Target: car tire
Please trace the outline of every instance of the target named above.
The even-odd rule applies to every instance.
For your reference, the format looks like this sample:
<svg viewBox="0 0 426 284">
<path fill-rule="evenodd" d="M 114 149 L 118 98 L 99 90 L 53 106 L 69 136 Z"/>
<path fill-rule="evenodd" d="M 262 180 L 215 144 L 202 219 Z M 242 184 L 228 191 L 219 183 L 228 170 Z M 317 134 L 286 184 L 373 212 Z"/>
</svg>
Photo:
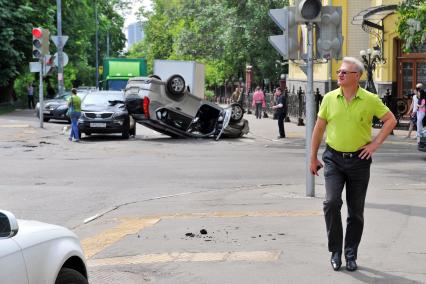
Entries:
<svg viewBox="0 0 426 284">
<path fill-rule="evenodd" d="M 126 119 L 123 124 L 122 134 L 122 138 L 125 139 L 129 139 L 130 135 L 130 123 L 129 119 Z"/>
<path fill-rule="evenodd" d="M 177 96 L 179 96 L 183 94 L 185 90 L 185 81 L 183 77 L 179 75 L 172 75 L 167 81 L 166 88 L 167 86 L 167 91 L 171 94 Z"/>
<path fill-rule="evenodd" d="M 67 284 L 71 283 L 76 284 L 88 284 L 88 280 L 80 273 L 77 271 L 73 269 L 65 267 L 61 269 L 55 282 L 55 284 Z"/>
<path fill-rule="evenodd" d="M 238 122 L 243 118 L 244 112 L 244 111 L 241 105 L 237 103 L 233 103 L 232 105 L 231 103 L 232 112 L 230 120 L 232 122 Z"/>
<path fill-rule="evenodd" d="M 131 129 L 129 131 L 129 135 L 132 136 L 136 136 L 136 125 Z"/>
</svg>

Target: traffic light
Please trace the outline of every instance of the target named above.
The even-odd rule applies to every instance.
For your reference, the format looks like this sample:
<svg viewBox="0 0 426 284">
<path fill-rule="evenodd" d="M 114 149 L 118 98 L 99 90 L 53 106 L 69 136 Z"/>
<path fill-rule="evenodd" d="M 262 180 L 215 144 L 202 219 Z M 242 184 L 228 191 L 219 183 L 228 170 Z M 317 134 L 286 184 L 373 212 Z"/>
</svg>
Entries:
<svg viewBox="0 0 426 284">
<path fill-rule="evenodd" d="M 341 50 L 343 42 L 342 31 L 342 11 L 341 7 L 325 6 L 322 9 L 321 21 L 318 25 L 319 29 L 319 38 L 317 41 L 317 49 L 319 54 L 322 58 L 331 59 L 329 58 L 341 59 Z"/>
<path fill-rule="evenodd" d="M 295 20 L 295 7 L 287 7 L 280 9 L 273 9 L 269 10 L 269 15 L 272 19 L 283 31 L 283 35 L 279 35 L 269 36 L 269 41 L 274 48 L 282 55 L 284 59 L 298 59 L 299 54 L 298 41 L 298 26 Z"/>
<path fill-rule="evenodd" d="M 50 33 L 48 29 L 38 28 L 34 28 L 32 29 L 32 33 L 33 41 L 32 39 L 33 50 L 32 55 L 33 53 L 33 58 L 35 58 L 39 59 L 43 56 L 49 54 L 49 50 L 50 40 L 49 42 Z"/>
<path fill-rule="evenodd" d="M 321 20 L 321 15 L 322 5 L 321 0 L 296 0 L 295 3 L 295 7 L 296 11 L 295 20 L 298 23 L 316 22 L 320 22 Z"/>
</svg>

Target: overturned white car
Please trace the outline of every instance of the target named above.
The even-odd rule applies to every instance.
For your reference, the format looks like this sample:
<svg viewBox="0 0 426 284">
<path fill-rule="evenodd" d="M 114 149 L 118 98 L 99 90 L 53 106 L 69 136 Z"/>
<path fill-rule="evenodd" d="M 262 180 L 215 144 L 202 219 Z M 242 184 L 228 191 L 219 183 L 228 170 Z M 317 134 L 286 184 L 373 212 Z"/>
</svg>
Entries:
<svg viewBox="0 0 426 284">
<path fill-rule="evenodd" d="M 129 79 L 128 83 L 125 90 L 125 101 L 128 112 L 139 123 L 145 126 L 172 137 L 191 137 L 195 138 L 210 137 L 217 139 L 221 137 L 237 138 L 249 133 L 248 121 L 243 118 L 244 111 L 240 105 L 235 103 L 225 108 L 195 96 L 186 88 L 184 78 L 179 75 L 174 75 L 167 79 L 167 81 L 163 81 L 157 76 L 153 75 L 149 77 L 138 77 Z"/>
</svg>

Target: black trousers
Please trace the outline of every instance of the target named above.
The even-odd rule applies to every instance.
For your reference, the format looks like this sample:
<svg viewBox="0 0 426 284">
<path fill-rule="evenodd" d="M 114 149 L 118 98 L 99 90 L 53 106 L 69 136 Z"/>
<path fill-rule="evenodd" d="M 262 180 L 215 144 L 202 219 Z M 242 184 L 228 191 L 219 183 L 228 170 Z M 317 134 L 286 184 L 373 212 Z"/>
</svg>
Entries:
<svg viewBox="0 0 426 284">
<path fill-rule="evenodd" d="M 34 108 L 35 108 L 34 96 L 29 96 L 28 94 L 27 98 L 28 96 L 28 107 L 29 109 Z"/>
<path fill-rule="evenodd" d="M 278 112 L 278 116 L 277 118 L 278 122 L 279 134 L 280 137 L 285 137 L 284 120 L 286 116 L 287 115 L 283 112 Z"/>
<path fill-rule="evenodd" d="M 356 259 L 359 245 L 363 231 L 364 223 L 364 217 L 363 215 L 366 195 L 370 174 L 371 159 L 365 160 L 359 158 L 358 153 L 350 154 L 343 154 L 333 150 L 328 146 L 323 155 L 326 196 L 323 204 L 328 240 L 328 248 L 330 252 L 341 252 L 343 243 L 343 232 L 341 216 L 342 198 L 342 190 L 346 184 L 346 200 L 348 211 L 348 216 L 346 222 L 346 230 L 344 242 L 344 250 L 346 259 Z"/>
</svg>

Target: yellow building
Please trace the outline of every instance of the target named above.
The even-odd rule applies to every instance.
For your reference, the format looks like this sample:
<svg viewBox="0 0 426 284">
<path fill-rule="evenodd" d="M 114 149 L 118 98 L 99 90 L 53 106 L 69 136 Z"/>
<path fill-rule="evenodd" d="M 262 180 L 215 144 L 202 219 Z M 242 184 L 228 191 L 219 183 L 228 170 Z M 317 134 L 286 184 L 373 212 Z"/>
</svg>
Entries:
<svg viewBox="0 0 426 284">
<path fill-rule="evenodd" d="M 418 82 L 422 82 L 426 87 L 426 44 L 415 52 L 408 54 L 402 52 L 402 45 L 396 30 L 396 25 L 398 17 L 395 11 L 400 0 L 323 0 L 323 5 L 342 6 L 342 32 L 343 36 L 342 57 L 349 56 L 361 59 L 360 51 L 370 49 L 370 51 L 379 50 L 381 54 L 381 60 L 377 64 L 373 77 L 377 93 L 382 97 L 389 88 L 393 98 L 401 98 L 412 90 Z M 314 91 L 317 87 L 322 95 L 337 86 L 337 77 L 335 73 L 341 62 L 333 59 L 331 63 L 319 63 L 314 65 Z M 306 76 L 302 69 L 296 63 L 290 63 L 287 81 L 287 86 L 291 92 L 295 92 L 300 87 L 306 91 Z M 366 82 L 362 82 L 363 87 Z"/>
</svg>

